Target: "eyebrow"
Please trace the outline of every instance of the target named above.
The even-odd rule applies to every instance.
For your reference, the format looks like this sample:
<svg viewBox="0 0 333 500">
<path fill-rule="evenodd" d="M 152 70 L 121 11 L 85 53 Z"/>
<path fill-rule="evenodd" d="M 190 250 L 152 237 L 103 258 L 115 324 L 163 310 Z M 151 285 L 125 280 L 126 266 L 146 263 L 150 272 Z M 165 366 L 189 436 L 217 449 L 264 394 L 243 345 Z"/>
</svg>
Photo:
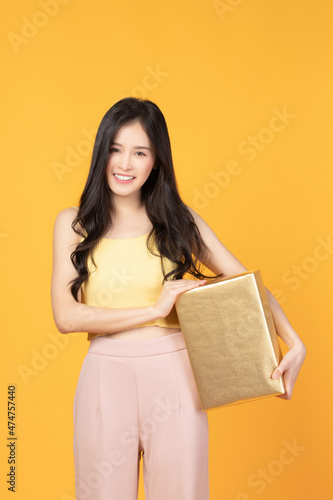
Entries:
<svg viewBox="0 0 333 500">
<path fill-rule="evenodd" d="M 134 146 L 135 149 L 143 149 L 152 150 L 148 147 L 142 146 Z M 111 145 L 123 146 L 121 144 L 116 142 L 112 142 Z"/>
</svg>

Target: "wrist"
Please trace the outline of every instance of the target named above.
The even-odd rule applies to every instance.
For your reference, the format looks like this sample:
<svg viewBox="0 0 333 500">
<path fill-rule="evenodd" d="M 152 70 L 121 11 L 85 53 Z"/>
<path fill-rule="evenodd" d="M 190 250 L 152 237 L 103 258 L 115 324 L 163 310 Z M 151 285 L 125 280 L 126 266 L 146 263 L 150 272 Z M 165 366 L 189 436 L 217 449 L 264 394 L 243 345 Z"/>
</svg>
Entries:
<svg viewBox="0 0 333 500">
<path fill-rule="evenodd" d="M 295 339 L 297 340 L 294 340 L 290 347 L 290 349 L 294 349 L 301 352 L 303 351 L 306 352 L 306 348 L 304 343 L 299 339 Z"/>
<path fill-rule="evenodd" d="M 151 306 L 148 306 L 148 310 L 151 317 L 151 320 L 156 320 L 161 318 L 163 316 L 160 313 L 158 308 L 156 304 L 155 304 Z"/>
</svg>

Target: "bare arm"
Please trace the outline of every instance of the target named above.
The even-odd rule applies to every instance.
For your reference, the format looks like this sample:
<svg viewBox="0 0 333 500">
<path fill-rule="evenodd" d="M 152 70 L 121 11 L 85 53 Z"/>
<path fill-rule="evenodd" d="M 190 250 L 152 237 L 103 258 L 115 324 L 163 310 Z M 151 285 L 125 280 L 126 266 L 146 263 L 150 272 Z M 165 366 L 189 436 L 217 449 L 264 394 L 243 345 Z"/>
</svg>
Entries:
<svg viewBox="0 0 333 500">
<path fill-rule="evenodd" d="M 291 325 L 278 302 L 268 289 L 265 287 L 277 333 L 287 345 L 289 349 L 271 375 L 272 379 L 283 376 L 286 390 L 285 393 L 277 396 L 282 399 L 290 400 L 292 395 L 293 389 L 306 355 L 306 347 Z M 223 273 L 226 277 L 249 271 L 221 242 L 216 235 L 204 220 L 192 209 L 188 207 L 194 218 L 202 237 L 209 249 L 209 255 L 204 265 L 216 274 Z"/>
<path fill-rule="evenodd" d="M 135 308 L 124 308 L 116 309 L 100 307 L 96 307 L 81 303 L 81 289 L 78 295 L 79 302 L 76 302 L 71 293 L 69 282 L 78 275 L 70 259 L 70 255 L 80 241 L 80 237 L 71 229 L 71 224 L 77 213 L 75 208 L 70 207 L 61 211 L 55 219 L 53 237 L 53 262 L 51 288 L 52 311 L 55 323 L 60 333 L 82 332 L 108 334 L 128 329 L 145 322 L 159 318 L 158 308 L 154 306 Z"/>
<path fill-rule="evenodd" d="M 210 256 L 203 264 L 215 274 L 223 273 L 227 277 L 247 272 L 248 270 L 221 242 L 213 231 L 209 226 L 191 207 L 187 206 L 193 216 L 203 238 L 210 251 Z M 305 345 L 295 331 L 291 325 L 277 300 L 266 287 L 265 287 L 275 325 L 278 334 L 290 349 L 296 345 L 305 350 Z"/>
</svg>

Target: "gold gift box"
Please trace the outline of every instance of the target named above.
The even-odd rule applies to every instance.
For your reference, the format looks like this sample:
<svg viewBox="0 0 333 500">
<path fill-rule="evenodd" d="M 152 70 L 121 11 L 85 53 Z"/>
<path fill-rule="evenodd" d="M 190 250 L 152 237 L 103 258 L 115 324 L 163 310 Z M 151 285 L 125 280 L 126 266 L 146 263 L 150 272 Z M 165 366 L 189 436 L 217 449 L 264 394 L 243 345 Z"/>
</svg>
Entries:
<svg viewBox="0 0 333 500">
<path fill-rule="evenodd" d="M 213 410 L 223 406 L 228 406 L 286 393 L 283 376 L 272 380 L 271 375 L 282 359 L 282 354 L 265 288 L 259 269 L 230 277 L 216 278 L 177 296 L 175 305 L 180 325 L 184 338 L 201 405 L 203 411 Z"/>
</svg>

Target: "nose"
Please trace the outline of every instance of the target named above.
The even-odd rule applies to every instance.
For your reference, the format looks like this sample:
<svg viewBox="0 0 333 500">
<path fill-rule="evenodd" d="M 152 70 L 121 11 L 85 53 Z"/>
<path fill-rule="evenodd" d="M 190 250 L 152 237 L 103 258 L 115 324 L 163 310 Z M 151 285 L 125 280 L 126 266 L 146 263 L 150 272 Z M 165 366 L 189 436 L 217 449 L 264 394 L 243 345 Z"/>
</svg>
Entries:
<svg viewBox="0 0 333 500">
<path fill-rule="evenodd" d="M 131 159 L 129 155 L 124 155 L 122 159 L 120 160 L 119 167 L 121 170 L 125 172 L 130 171 L 132 170 L 131 161 Z"/>
</svg>

